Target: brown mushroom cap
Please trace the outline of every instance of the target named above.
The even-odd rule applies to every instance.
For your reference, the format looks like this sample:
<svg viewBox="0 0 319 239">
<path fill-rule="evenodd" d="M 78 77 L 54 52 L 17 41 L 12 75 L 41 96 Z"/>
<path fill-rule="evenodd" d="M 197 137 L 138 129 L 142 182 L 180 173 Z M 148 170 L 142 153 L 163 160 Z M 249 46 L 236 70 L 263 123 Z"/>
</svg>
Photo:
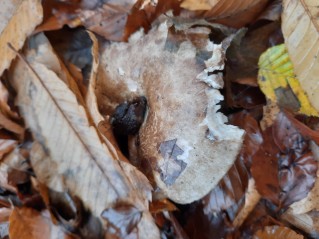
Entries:
<svg viewBox="0 0 319 239">
<path fill-rule="evenodd" d="M 148 109 L 146 119 L 139 132 L 139 156 L 152 163 L 154 178 L 159 188 L 171 199 L 179 203 L 189 203 L 199 199 L 208 193 L 226 173 L 233 163 L 241 146 L 244 132 L 236 127 L 224 124 L 228 119 L 218 111 L 220 107 L 218 104 L 223 98 L 219 91 L 209 86 L 196 78 L 205 68 L 204 62 L 199 56 L 199 50 L 186 36 L 177 42 L 168 40 L 169 23 L 162 23 L 142 38 L 140 33 L 133 36 L 129 43 L 114 43 L 105 48 L 101 61 L 101 69 L 97 82 L 97 95 L 102 112 L 110 114 L 115 105 L 126 100 L 130 100 L 137 96 L 142 95 L 146 97 L 148 102 Z M 206 35 L 207 46 L 212 44 Z M 203 32 L 198 31 L 203 42 Z"/>
</svg>

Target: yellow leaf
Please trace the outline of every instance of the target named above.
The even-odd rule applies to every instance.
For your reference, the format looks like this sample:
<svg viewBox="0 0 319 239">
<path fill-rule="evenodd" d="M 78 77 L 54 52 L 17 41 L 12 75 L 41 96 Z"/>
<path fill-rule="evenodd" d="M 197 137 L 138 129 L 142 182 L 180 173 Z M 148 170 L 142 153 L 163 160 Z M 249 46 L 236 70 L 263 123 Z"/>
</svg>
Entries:
<svg viewBox="0 0 319 239">
<path fill-rule="evenodd" d="M 304 114 L 308 115 L 317 116 L 318 113 L 313 107 L 310 103 L 307 96 L 301 87 L 299 82 L 294 73 L 294 69 L 284 44 L 283 44 L 270 48 L 260 56 L 259 63 L 258 82 L 261 89 L 268 99 L 274 102 L 277 102 L 278 105 L 284 106 Z"/>
</svg>

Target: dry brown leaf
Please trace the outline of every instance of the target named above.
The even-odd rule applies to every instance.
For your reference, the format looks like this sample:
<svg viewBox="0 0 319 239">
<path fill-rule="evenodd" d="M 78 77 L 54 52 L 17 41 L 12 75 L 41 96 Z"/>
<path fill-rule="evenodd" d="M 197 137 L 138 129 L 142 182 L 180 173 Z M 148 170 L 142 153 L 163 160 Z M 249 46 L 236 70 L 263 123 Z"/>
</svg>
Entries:
<svg viewBox="0 0 319 239">
<path fill-rule="evenodd" d="M 2 75 L 3 71 L 9 67 L 11 62 L 15 58 L 16 54 L 6 45 L 9 43 L 17 49 L 22 48 L 25 40 L 32 32 L 35 28 L 42 20 L 42 9 L 40 0 L 1 0 L 0 17 L 0 51 L 1 55 L 0 62 L 0 75 Z"/>
<path fill-rule="evenodd" d="M 317 211 L 313 211 L 303 214 L 296 214 L 290 209 L 288 209 L 281 217 L 281 219 L 296 227 L 305 232 L 312 238 L 318 238 L 319 236 L 319 212 Z"/>
<path fill-rule="evenodd" d="M 185 12 L 181 14 L 183 16 L 200 17 L 204 18 L 210 22 L 217 22 L 232 27 L 238 28 L 243 27 L 248 24 L 253 22 L 265 8 L 269 1 L 267 0 L 245 0 L 241 1 L 235 0 L 224 0 L 214 1 L 210 0 L 208 6 L 208 0 L 204 1 L 207 4 L 199 5 L 198 7 L 198 1 L 189 0 L 183 2 L 181 6 L 187 9 L 192 10 L 207 10 L 205 11 Z M 195 9 L 200 7 L 203 9 Z M 210 4 L 211 8 L 208 8 Z"/>
<path fill-rule="evenodd" d="M 286 227 L 278 226 L 268 226 L 260 230 L 258 230 L 253 237 L 253 239 L 288 239 L 286 238 L 293 239 L 301 239 L 305 238 L 301 235 L 290 229 Z"/>
<path fill-rule="evenodd" d="M 18 148 L 15 148 L 14 150 L 3 158 L 0 165 L 0 186 L 5 189 L 10 191 L 16 193 L 18 192 L 17 187 L 16 187 L 19 182 L 18 181 L 22 178 L 26 178 L 27 175 L 29 175 L 27 172 L 29 165 L 27 161 L 20 152 Z"/>
<path fill-rule="evenodd" d="M 70 2 L 50 0 L 44 0 L 44 21 L 42 25 L 37 28 L 36 32 L 49 31 L 60 29 L 65 25 L 67 25 L 72 28 L 77 27 L 81 25 L 94 32 L 104 37 L 109 40 L 118 41 L 127 41 L 130 35 L 142 27 L 147 32 L 150 28 L 152 23 L 158 16 L 171 10 L 176 14 L 178 14 L 180 10 L 180 0 L 161 0 L 157 1 L 143 0 L 97 0 L 93 1 L 89 0 L 73 1 Z"/>
<path fill-rule="evenodd" d="M 1 113 L 1 110 L 0 113 L 0 126 L 20 136 L 20 138 L 23 137 L 23 134 L 25 130 L 22 126 L 16 123 Z"/>
<path fill-rule="evenodd" d="M 185 0 L 181 3 L 181 7 L 185 8 L 186 9 L 194 11 L 197 10 L 210 10 L 212 8 L 222 0 Z"/>
<path fill-rule="evenodd" d="M 301 85 L 307 94 L 310 102 L 319 111 L 318 77 L 319 73 L 319 59 L 318 55 L 319 51 L 319 20 L 318 16 L 319 12 L 318 4 L 318 0 L 283 0 L 282 29 L 289 55 L 294 66 L 294 70 Z"/>
<path fill-rule="evenodd" d="M 86 28 L 110 40 L 120 41 L 124 38 L 125 30 L 125 25 L 126 27 L 128 17 L 131 11 L 137 0 L 120 0 L 122 1 L 115 0 L 111 0 L 101 6 L 96 5 L 96 9 L 84 9 L 80 12 L 79 17 Z"/>
<path fill-rule="evenodd" d="M 53 224 L 50 218 L 50 214 L 46 211 L 41 212 L 41 213 L 31 208 L 24 207 L 20 209 L 18 208 L 14 208 L 12 214 L 10 215 L 10 219 L 9 234 L 10 238 L 29 239 L 40 239 L 44 238 L 51 239 L 72 239 L 73 237 L 66 235 L 61 228 Z"/>
<path fill-rule="evenodd" d="M 214 70 L 223 68 L 223 57 L 224 49 L 222 45 L 215 45 L 207 39 L 209 32 L 206 28 L 190 29 L 184 31 L 188 34 L 193 32 L 195 40 L 198 33 L 198 41 L 206 42 L 201 50 L 214 55 L 206 61 L 207 69 L 196 61 L 196 47 L 181 33 L 181 41 L 176 41 L 174 34 L 169 38 L 169 23 L 166 22 L 156 27 L 146 35 L 138 33 L 132 36 L 130 43 L 113 43 L 103 52 L 98 75 L 96 91 L 98 99 L 98 103 L 102 113 L 110 115 L 118 104 L 132 100 L 136 97 L 145 96 L 149 107 L 145 124 L 141 128 L 139 134 L 140 149 L 139 149 L 140 157 L 151 164 L 157 185 L 163 190 L 170 199 L 182 203 L 188 203 L 200 198 L 209 192 L 218 182 L 233 164 L 241 144 L 243 132 L 236 127 L 224 124 L 226 117 L 216 112 L 219 108 L 216 103 L 224 98 L 216 88 L 220 88 L 222 83 L 220 74 L 207 75 Z M 198 61 L 203 61 L 200 55 Z M 201 80 L 208 84 L 204 84 Z"/>
<path fill-rule="evenodd" d="M 0 139 L 0 159 L 2 160 L 4 155 L 12 151 L 16 146 L 17 145 L 17 141 L 16 140 L 6 139 Z"/>
<path fill-rule="evenodd" d="M 242 160 L 238 157 L 234 164 L 227 173 L 213 190 L 206 196 L 202 200 L 204 208 L 203 210 L 206 214 L 211 213 L 211 214 L 216 213 L 223 211 L 227 212 L 228 217 L 233 221 L 237 214 L 240 210 L 243 204 L 245 197 L 245 193 L 248 186 L 248 177 L 249 177 L 247 169 Z"/>
<path fill-rule="evenodd" d="M 78 102 L 75 96 L 57 74 L 42 63 L 36 61 L 32 56 L 32 49 L 26 52 L 30 66 L 24 60 L 18 60 L 12 70 L 12 82 L 17 91 L 17 103 L 25 120 L 39 143 L 33 150 L 31 159 L 35 172 L 39 179 L 59 191 L 67 189 L 79 197 L 97 218 L 105 208 L 111 207 L 115 201 L 120 200 L 134 201 L 137 208 L 144 212 L 139 227 L 141 239 L 147 236 L 145 230 L 149 230 L 153 233 L 154 239 L 158 237 L 158 232 L 147 211 L 147 206 L 143 197 L 148 192 L 138 192 L 129 182 L 118 162 L 113 160 L 112 156 L 104 144 L 102 144 L 95 128 L 90 126 L 85 109 Z M 62 184 L 53 184 L 59 180 Z M 49 164 L 51 170 L 47 170 Z"/>
<path fill-rule="evenodd" d="M 12 111 L 9 105 L 8 104 L 9 93 L 5 86 L 3 84 L 1 80 L 0 83 L 0 108 L 2 113 L 7 117 L 13 119 L 18 119 L 19 117 L 17 113 Z"/>
<path fill-rule="evenodd" d="M 307 196 L 307 197 L 291 205 L 290 207 L 293 214 L 304 214 L 313 210 L 319 210 L 319 179 L 318 181 L 319 173 L 319 169 L 317 172 L 317 178 L 314 186 Z M 311 146 L 313 152 L 316 160 L 318 160 L 319 158 L 319 146 L 318 146 L 314 143 L 312 143 Z"/>
</svg>

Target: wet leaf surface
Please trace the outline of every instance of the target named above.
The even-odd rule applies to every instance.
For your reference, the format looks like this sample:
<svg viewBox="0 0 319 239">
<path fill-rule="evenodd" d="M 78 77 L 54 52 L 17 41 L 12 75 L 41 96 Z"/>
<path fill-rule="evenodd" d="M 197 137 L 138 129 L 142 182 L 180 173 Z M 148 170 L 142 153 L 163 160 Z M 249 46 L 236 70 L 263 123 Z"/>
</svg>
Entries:
<svg viewBox="0 0 319 239">
<path fill-rule="evenodd" d="M 304 138 L 302 133 L 295 128 L 282 111 L 278 116 L 274 125 L 263 132 L 263 142 L 259 149 L 253 157 L 251 172 L 256 182 L 257 189 L 261 195 L 268 199 L 280 208 L 285 208 L 294 202 L 304 198 L 312 188 L 316 179 L 317 163 L 309 147 L 309 142 Z"/>
</svg>

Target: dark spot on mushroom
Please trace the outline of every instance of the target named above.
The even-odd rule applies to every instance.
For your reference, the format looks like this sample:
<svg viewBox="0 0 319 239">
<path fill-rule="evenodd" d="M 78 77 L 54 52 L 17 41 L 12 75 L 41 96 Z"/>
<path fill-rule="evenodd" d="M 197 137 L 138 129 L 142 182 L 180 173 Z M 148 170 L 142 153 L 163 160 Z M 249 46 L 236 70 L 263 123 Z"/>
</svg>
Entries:
<svg viewBox="0 0 319 239">
<path fill-rule="evenodd" d="M 111 123 L 115 137 L 123 154 L 129 158 L 128 145 L 128 135 L 136 135 L 138 132 L 141 126 L 144 121 L 145 114 L 147 106 L 147 102 L 146 97 L 142 96 L 137 98 L 130 102 L 125 102 L 117 106 L 113 115 L 112 115 L 110 123 Z"/>
<path fill-rule="evenodd" d="M 111 118 L 111 122 L 113 129 L 116 134 L 125 135 L 135 135 L 138 131 L 142 124 L 144 120 L 145 113 L 147 105 L 147 101 L 145 97 L 143 96 L 136 99 L 131 102 L 125 102 L 116 107 L 115 111 Z"/>
</svg>

